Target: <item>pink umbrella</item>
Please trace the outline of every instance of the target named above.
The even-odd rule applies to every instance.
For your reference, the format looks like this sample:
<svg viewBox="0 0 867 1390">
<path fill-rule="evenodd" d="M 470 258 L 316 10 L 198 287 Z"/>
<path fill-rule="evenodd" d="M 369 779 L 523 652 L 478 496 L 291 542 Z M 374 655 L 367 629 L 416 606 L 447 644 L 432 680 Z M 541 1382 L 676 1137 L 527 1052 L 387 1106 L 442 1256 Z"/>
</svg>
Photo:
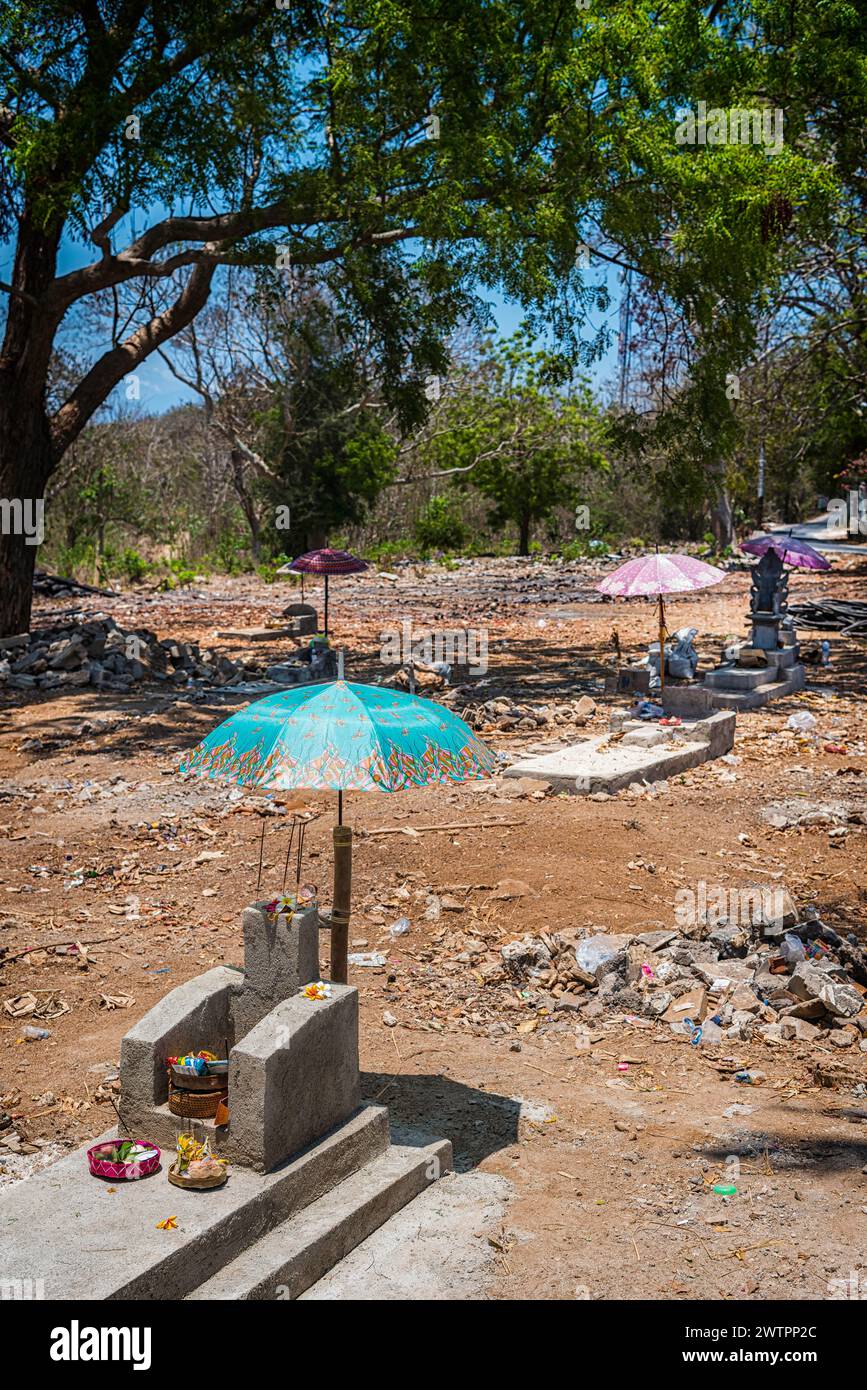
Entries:
<svg viewBox="0 0 867 1390">
<path fill-rule="evenodd" d="M 611 596 L 631 597 L 636 596 L 657 597 L 659 603 L 660 679 L 664 691 L 665 659 L 664 653 L 665 631 L 664 594 L 695 591 L 720 582 L 726 577 L 724 571 L 688 555 L 666 554 L 655 553 L 629 561 L 620 566 L 597 585 L 597 590 Z"/>
<path fill-rule="evenodd" d="M 366 571 L 369 567 L 368 563 L 346 551 L 329 548 L 323 548 L 303 554 L 281 568 L 277 573 L 292 572 L 300 572 L 302 576 L 302 599 L 303 597 L 303 573 L 316 573 L 323 574 L 325 578 L 324 621 L 324 635 L 328 636 L 328 579 L 330 574 L 345 574 Z"/>
</svg>

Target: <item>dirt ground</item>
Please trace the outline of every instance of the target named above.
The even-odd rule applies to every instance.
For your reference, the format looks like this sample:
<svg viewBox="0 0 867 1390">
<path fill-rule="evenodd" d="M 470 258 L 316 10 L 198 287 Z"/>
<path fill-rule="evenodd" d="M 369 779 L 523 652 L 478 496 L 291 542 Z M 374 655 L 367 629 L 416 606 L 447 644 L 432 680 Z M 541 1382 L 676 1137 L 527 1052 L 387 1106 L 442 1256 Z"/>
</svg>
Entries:
<svg viewBox="0 0 867 1390">
<path fill-rule="evenodd" d="M 575 1014 L 546 1011 L 518 990 L 490 992 L 480 971 L 502 945 L 527 931 L 603 927 L 613 931 L 672 926 L 676 890 L 698 883 L 786 885 L 800 903 L 815 903 L 828 923 L 867 939 L 866 824 L 772 827 L 768 809 L 829 805 L 867 810 L 866 646 L 830 634 L 832 665 L 812 668 L 806 693 L 739 719 L 733 760 L 703 765 L 655 791 L 603 799 L 532 795 L 503 782 L 347 797 L 346 817 L 356 829 L 353 950 L 384 950 L 388 965 L 350 972 L 361 993 L 361 1041 L 366 1093 L 388 1104 L 395 1119 L 453 1139 L 457 1169 L 509 1180 L 509 1199 L 472 1234 L 484 1249 L 474 1296 L 490 1298 L 828 1298 L 867 1281 L 867 1101 L 867 1051 L 740 1042 L 709 1052 L 676 1038 L 662 1022 L 592 1019 L 590 1051 L 577 1049 Z M 93 691 L 0 696 L 0 1104 L 11 1115 L 23 1152 L 0 1149 L 0 1184 L 109 1126 L 121 1036 L 165 991 L 216 963 L 242 963 L 240 912 L 255 897 L 262 820 L 254 799 L 175 776 L 177 757 L 251 696 L 142 685 L 126 695 Z M 372 572 L 331 586 L 332 635 L 347 646 L 349 679 L 382 679 L 381 633 L 403 622 L 487 628 L 490 665 L 480 699 L 507 690 L 525 705 L 590 694 L 598 707 L 584 733 L 604 730 L 613 699 L 601 693 L 617 633 L 625 660 L 655 635 L 652 605 L 600 603 L 591 589 L 602 567 L 476 561 L 455 569 L 414 566 L 387 580 Z M 261 622 L 298 593 L 240 578 L 202 582 L 194 595 L 132 595 L 93 602 L 120 622 L 238 654 L 242 647 L 213 639 L 216 628 Z M 749 578 L 741 569 L 717 588 L 671 602 L 668 627 L 694 624 L 707 665 L 717 659 L 721 639 L 744 631 Z M 304 873 L 328 897 L 333 796 L 301 793 L 282 807 L 310 807 Z M 831 574 L 793 574 L 790 599 L 861 596 L 867 560 L 836 559 Z M 281 886 L 287 842 L 286 816 L 267 816 L 261 897 Z M 550 745 L 553 734 L 483 733 L 494 748 L 509 754 Z M 12 1019 L 1 1005 L 30 991 L 45 1016 Z M 820 738 L 805 738 L 785 727 L 795 708 L 816 715 Z M 845 1062 L 847 1080 L 836 1088 L 816 1085 L 814 1065 Z M 736 1063 L 765 1073 L 760 1085 L 736 1083 Z M 392 940 L 387 929 L 402 914 L 411 918 L 411 932 Z M 497 895 L 505 877 L 527 885 L 517 898 Z M 737 1196 L 715 1195 L 712 1186 L 736 1174 Z M 48 1028 L 46 1041 L 21 1041 L 25 1024 Z M 284 656 L 286 643 L 255 647 L 257 659 Z"/>
</svg>

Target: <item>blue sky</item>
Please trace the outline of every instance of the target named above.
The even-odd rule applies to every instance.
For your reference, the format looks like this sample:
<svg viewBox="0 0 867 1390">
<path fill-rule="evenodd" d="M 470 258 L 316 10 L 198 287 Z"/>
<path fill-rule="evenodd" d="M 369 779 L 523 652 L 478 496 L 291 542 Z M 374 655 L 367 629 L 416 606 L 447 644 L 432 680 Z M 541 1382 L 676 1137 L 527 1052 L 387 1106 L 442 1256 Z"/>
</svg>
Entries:
<svg viewBox="0 0 867 1390">
<path fill-rule="evenodd" d="M 161 358 L 155 353 L 136 372 L 140 396 L 138 408 L 142 414 L 159 414 L 185 401 L 198 401 L 197 394 L 177 381 Z M 612 301 L 606 313 L 594 315 L 593 329 L 597 330 L 605 321 L 612 333 L 612 341 L 604 357 L 597 362 L 589 374 L 594 387 L 604 393 L 616 376 L 617 329 L 620 294 L 617 273 L 612 266 L 607 268 L 606 282 Z M 489 299 L 500 336 L 508 336 L 518 329 L 522 316 L 522 306 L 495 293 Z M 59 273 L 63 274 L 87 264 L 93 259 L 93 248 L 68 237 L 60 249 Z M 0 251 L 0 279 L 8 281 L 12 273 L 13 246 L 5 243 Z M 159 211 L 153 208 L 147 218 L 141 213 L 122 228 L 120 235 L 137 234 Z M 127 393 L 122 382 L 110 400 L 122 401 Z"/>
</svg>

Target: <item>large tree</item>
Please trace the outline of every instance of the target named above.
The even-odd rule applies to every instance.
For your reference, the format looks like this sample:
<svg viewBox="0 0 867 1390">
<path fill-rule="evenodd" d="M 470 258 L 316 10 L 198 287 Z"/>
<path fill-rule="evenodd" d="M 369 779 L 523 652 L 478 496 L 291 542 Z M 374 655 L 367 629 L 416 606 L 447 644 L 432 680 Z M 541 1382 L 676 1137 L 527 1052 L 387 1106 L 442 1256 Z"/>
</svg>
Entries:
<svg viewBox="0 0 867 1390">
<path fill-rule="evenodd" d="M 564 350 L 574 355 L 587 314 L 606 298 L 576 259 L 576 247 L 660 282 L 733 352 L 742 350 L 763 271 L 761 232 L 769 197 L 800 198 L 802 157 L 796 152 L 683 150 L 672 138 L 676 105 L 699 95 L 721 101 L 757 92 L 745 3 L 702 10 L 691 0 L 588 0 L 587 5 L 548 0 L 225 0 L 15 0 L 0 17 L 0 211 L 14 250 L 0 363 L 0 498 L 38 499 L 67 448 L 119 384 L 201 312 L 220 266 L 233 263 L 336 268 L 377 346 L 385 393 L 406 428 L 424 414 L 424 380 L 446 368 L 444 339 L 462 317 L 482 317 L 478 292 L 499 284 L 554 329 Z M 119 294 L 113 333 L 59 404 L 48 403 L 51 356 L 85 300 L 108 291 Z M 34 549 L 20 535 L 0 535 L 0 634 L 28 626 Z M 86 250 L 72 269 L 58 266 L 64 240 Z M 123 288 L 134 290 L 132 308 L 120 307 Z"/>
<path fill-rule="evenodd" d="M 175 376 L 201 397 L 209 429 L 222 446 L 237 496 L 250 529 L 252 557 L 325 545 L 331 533 L 360 523 L 394 473 L 396 450 L 393 420 L 380 393 L 378 363 L 371 357 L 366 329 L 323 283 L 298 281 L 289 297 L 271 272 L 250 273 L 235 270 L 226 288 L 161 354 Z"/>
<path fill-rule="evenodd" d="M 433 475 L 475 488 L 489 501 L 488 523 L 497 529 L 513 523 L 517 530 L 519 554 L 528 556 L 534 523 L 550 521 L 556 509 L 574 507 L 583 501 L 582 485 L 591 471 L 605 467 L 602 423 L 585 381 L 574 375 L 565 381 L 560 379 L 560 364 L 554 354 L 530 343 L 525 330 L 521 330 L 482 355 L 478 364 L 458 374 L 434 421 L 430 437 L 419 445 L 418 462 L 422 468 L 434 466 Z"/>
</svg>

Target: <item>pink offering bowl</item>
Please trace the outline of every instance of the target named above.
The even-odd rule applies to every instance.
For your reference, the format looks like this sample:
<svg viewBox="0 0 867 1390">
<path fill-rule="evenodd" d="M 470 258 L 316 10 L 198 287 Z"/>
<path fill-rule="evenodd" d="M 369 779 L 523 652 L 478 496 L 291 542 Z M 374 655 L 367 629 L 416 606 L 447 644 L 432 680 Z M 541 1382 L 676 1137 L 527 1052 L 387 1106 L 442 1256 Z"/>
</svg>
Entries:
<svg viewBox="0 0 867 1390">
<path fill-rule="evenodd" d="M 130 1141 L 118 1139 L 111 1141 L 104 1141 L 88 1149 L 87 1154 L 91 1174 L 98 1177 L 118 1181 L 131 1181 L 151 1175 L 159 1169 L 161 1152 L 157 1146 L 146 1141 L 148 1149 L 154 1151 L 145 1158 L 124 1162 L 111 1159 L 107 1156 L 120 1144 Z"/>
</svg>

